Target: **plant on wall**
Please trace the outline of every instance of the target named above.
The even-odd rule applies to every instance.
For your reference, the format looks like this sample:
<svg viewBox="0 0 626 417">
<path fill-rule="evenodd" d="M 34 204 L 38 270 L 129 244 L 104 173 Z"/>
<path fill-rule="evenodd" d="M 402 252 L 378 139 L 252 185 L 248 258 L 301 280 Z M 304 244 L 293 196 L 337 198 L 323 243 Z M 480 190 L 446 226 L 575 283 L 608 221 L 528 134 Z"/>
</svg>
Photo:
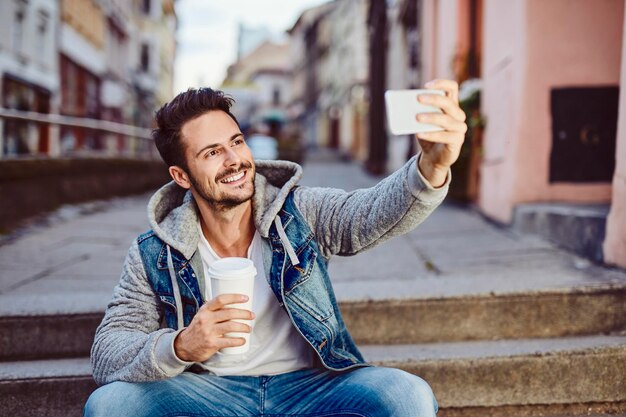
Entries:
<svg viewBox="0 0 626 417">
<path fill-rule="evenodd" d="M 479 165 L 482 158 L 482 136 L 486 121 L 480 112 L 481 86 L 481 79 L 470 79 L 461 83 L 459 93 L 460 106 L 467 115 L 467 119 L 468 131 L 458 160 L 452 167 L 452 173 L 454 181 L 451 184 L 450 195 L 453 199 L 466 202 L 472 202 L 476 200 L 478 191 L 479 173 Z"/>
</svg>

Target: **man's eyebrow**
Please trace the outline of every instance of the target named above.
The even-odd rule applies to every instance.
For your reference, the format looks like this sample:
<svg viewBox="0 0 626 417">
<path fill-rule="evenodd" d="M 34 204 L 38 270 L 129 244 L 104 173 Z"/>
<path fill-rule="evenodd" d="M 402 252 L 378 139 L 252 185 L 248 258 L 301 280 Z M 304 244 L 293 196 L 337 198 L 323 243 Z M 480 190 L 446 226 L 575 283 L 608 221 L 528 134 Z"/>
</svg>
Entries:
<svg viewBox="0 0 626 417">
<path fill-rule="evenodd" d="M 220 143 L 214 143 L 204 147 L 200 150 L 197 152 L 196 157 L 197 157 L 202 153 L 207 150 L 212 149 L 221 145 Z M 244 136 L 242 132 L 239 132 L 234 134 L 229 138 L 229 142 L 235 139 L 240 136 Z"/>
</svg>

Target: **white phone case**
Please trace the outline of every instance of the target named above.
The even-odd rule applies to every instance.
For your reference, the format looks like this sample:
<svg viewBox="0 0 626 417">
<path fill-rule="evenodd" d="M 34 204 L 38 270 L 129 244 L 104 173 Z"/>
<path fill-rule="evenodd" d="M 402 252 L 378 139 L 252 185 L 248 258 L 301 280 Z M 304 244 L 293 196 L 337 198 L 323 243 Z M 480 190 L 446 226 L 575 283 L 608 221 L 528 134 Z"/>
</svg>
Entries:
<svg viewBox="0 0 626 417">
<path fill-rule="evenodd" d="M 428 132 L 444 131 L 444 129 L 437 125 L 426 123 L 421 123 L 416 120 L 416 115 L 420 113 L 442 113 L 440 108 L 420 103 L 416 97 L 421 94 L 432 94 L 445 95 L 444 90 L 413 89 L 415 90 L 389 90 L 385 92 L 386 111 L 387 115 L 389 128 L 394 135 L 401 135 Z"/>
</svg>

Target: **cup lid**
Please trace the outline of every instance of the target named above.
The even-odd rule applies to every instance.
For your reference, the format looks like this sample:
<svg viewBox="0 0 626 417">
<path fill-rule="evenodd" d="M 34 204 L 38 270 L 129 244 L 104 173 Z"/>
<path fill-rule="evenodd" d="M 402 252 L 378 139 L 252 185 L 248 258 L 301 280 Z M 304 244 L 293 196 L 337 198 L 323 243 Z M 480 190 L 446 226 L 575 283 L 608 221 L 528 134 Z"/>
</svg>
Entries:
<svg viewBox="0 0 626 417">
<path fill-rule="evenodd" d="M 253 263 L 250 259 L 238 257 L 229 257 L 227 258 L 223 258 L 216 261 L 211 264 L 208 270 L 209 275 L 213 278 L 220 279 L 240 279 L 250 275 L 256 276 L 257 271 Z"/>
</svg>

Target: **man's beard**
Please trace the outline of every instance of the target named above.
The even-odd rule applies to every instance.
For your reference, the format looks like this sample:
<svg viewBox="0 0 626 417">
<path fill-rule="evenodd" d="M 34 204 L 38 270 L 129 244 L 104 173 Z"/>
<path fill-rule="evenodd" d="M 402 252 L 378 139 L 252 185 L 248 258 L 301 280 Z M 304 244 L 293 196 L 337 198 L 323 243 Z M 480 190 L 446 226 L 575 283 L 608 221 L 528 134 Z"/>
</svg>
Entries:
<svg viewBox="0 0 626 417">
<path fill-rule="evenodd" d="M 198 180 L 189 172 L 189 178 L 197 194 L 201 197 L 211 206 L 215 209 L 221 211 L 226 211 L 238 206 L 250 200 L 254 193 L 254 174 L 252 171 L 252 164 L 248 162 L 242 162 L 241 166 L 237 169 L 230 169 L 222 172 L 216 176 L 216 182 L 219 184 L 221 180 L 239 172 L 244 169 L 247 170 L 246 175 L 252 175 L 252 186 L 253 190 L 250 195 L 237 196 L 225 195 L 221 198 L 217 199 L 215 195 L 211 196 Z M 242 183 L 242 187 L 246 185 Z"/>
</svg>

